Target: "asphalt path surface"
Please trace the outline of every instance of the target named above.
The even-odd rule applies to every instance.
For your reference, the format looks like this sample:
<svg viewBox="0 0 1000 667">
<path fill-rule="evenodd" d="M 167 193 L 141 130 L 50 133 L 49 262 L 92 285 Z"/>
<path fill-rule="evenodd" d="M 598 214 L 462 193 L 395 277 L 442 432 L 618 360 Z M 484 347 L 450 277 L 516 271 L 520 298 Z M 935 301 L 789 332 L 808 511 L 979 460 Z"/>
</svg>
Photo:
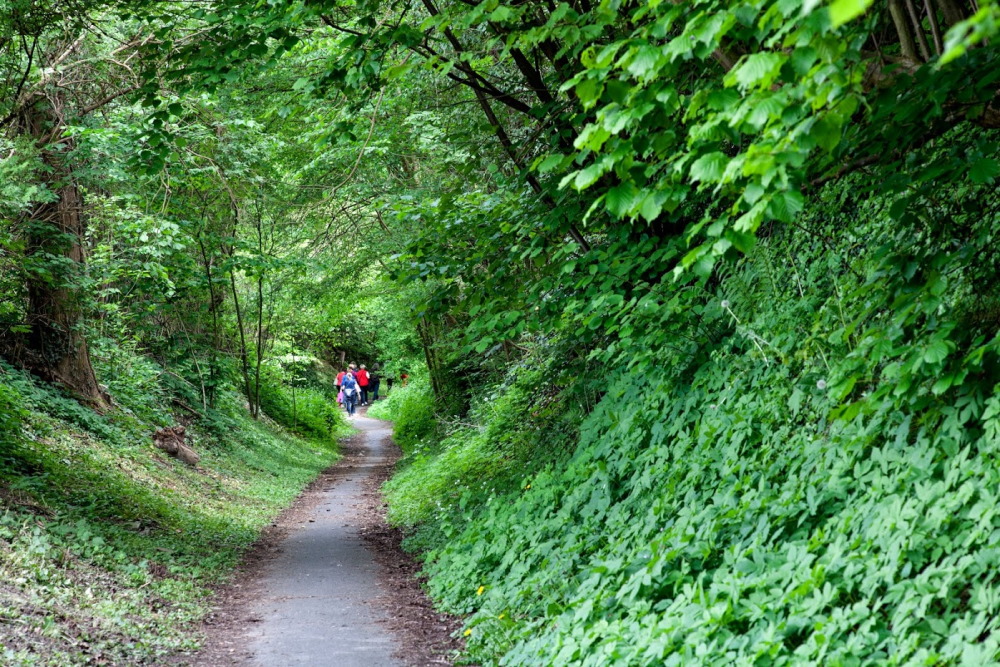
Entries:
<svg viewBox="0 0 1000 667">
<path fill-rule="evenodd" d="M 255 622 L 246 634 L 256 664 L 269 667 L 293 665 L 352 667 L 377 667 L 403 665 L 392 655 L 401 648 L 386 626 L 388 611 L 373 601 L 382 594 L 377 581 L 378 567 L 371 552 L 360 536 L 363 482 L 388 460 L 391 434 L 388 424 L 359 414 L 352 421 L 364 434 L 362 445 L 354 456 L 339 462 L 345 473 L 322 491 L 320 500 L 282 544 L 281 553 L 268 565 L 261 582 L 264 593 L 254 605 Z"/>
</svg>

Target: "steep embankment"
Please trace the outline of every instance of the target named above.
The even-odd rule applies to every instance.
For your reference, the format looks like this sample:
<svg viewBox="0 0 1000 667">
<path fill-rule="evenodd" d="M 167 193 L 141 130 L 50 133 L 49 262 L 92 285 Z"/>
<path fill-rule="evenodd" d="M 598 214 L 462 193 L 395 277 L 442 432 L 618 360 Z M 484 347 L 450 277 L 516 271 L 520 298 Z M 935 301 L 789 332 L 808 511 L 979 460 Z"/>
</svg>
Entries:
<svg viewBox="0 0 1000 667">
<path fill-rule="evenodd" d="M 132 401 L 103 417 L 4 365 L 0 379 L 0 562 L 0 660 L 5 664 L 150 664 L 162 661 L 163 656 L 197 647 L 200 638 L 191 632 L 192 623 L 206 612 L 206 595 L 230 571 L 261 530 L 314 477 L 336 459 L 335 437 L 344 427 L 336 411 L 301 413 L 298 418 L 312 423 L 309 440 L 295 436 L 273 423 L 251 421 L 234 395 L 227 394 L 217 410 L 211 410 L 188 427 L 193 446 L 202 459 L 194 469 L 154 448 L 151 436 L 156 428 L 174 422 L 155 392 L 125 392 L 128 382 L 134 387 L 148 363 L 135 358 L 135 374 L 118 377 L 119 396 Z"/>
<path fill-rule="evenodd" d="M 387 407 L 400 417 L 409 464 L 388 484 L 392 518 L 414 531 L 410 544 L 424 550 L 431 592 L 449 612 L 466 613 L 470 658 L 485 664 L 830 664 L 992 664 L 1000 655 L 1000 468 L 1000 416 L 995 305 L 976 285 L 995 268 L 987 249 L 997 226 L 995 215 L 955 218 L 967 228 L 966 244 L 943 250 L 894 223 L 889 202 L 863 202 L 856 235 L 833 248 L 826 227 L 857 211 L 848 184 L 804 215 L 804 231 L 776 230 L 724 277 L 676 291 L 674 310 L 658 324 L 663 308 L 636 308 L 621 315 L 620 326 L 636 332 L 624 357 L 635 365 L 594 372 L 594 377 L 565 378 L 548 341 L 534 341 L 532 355 L 510 372 L 506 383 L 483 391 L 470 416 L 445 428 L 420 417 L 421 385 L 399 393 Z M 576 431 L 570 423 L 589 386 L 603 395 Z M 654 289 L 669 296 L 673 287 L 666 281 Z M 662 348 L 647 345 L 661 335 Z"/>
</svg>

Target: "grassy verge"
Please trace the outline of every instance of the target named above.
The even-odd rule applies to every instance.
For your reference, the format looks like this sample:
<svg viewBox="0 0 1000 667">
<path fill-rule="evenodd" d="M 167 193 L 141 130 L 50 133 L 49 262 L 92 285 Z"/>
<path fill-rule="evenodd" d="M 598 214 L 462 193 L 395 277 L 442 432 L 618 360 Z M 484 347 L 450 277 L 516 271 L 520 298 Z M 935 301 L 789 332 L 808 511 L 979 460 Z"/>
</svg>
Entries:
<svg viewBox="0 0 1000 667">
<path fill-rule="evenodd" d="M 127 407 L 101 417 L 7 367 L 0 376 L 0 409 L 4 414 L 0 451 L 0 659 L 3 664 L 151 664 L 170 654 L 197 648 L 200 638 L 191 632 L 192 624 L 206 612 L 210 586 L 224 580 L 263 528 L 313 477 L 336 460 L 336 440 L 347 428 L 338 417 L 324 436 L 305 439 L 292 435 L 273 422 L 249 420 L 235 400 L 187 427 L 201 460 L 196 470 L 167 456 L 152 446 L 152 431 L 170 421 L 168 413 L 144 411 L 141 418 Z"/>
</svg>

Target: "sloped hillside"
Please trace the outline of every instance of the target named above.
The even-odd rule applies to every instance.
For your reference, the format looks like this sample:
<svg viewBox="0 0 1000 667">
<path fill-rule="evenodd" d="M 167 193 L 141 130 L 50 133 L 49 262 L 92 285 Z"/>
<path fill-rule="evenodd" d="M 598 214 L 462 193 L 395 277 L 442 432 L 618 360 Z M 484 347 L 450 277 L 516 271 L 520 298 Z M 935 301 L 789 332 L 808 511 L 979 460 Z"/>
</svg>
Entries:
<svg viewBox="0 0 1000 667">
<path fill-rule="evenodd" d="M 914 258 L 937 250 L 887 216 L 885 202 L 857 201 L 849 187 L 828 188 L 800 230 L 776 230 L 721 280 L 690 289 L 670 319 L 672 347 L 656 349 L 657 325 L 638 307 L 620 322 L 636 332 L 623 364 L 593 377 L 561 377 L 552 340 L 480 394 L 467 425 L 428 420 L 413 436 L 421 385 L 395 397 L 385 411 L 397 415 L 410 438 L 408 465 L 388 484 L 392 519 L 412 529 L 411 545 L 425 553 L 430 589 L 448 611 L 471 614 L 466 631 L 471 659 L 486 664 L 831 664 L 991 664 L 1000 654 L 1000 515 L 1000 388 L 997 384 L 997 296 L 987 277 L 995 268 L 996 217 L 959 216 L 968 241 L 938 259 L 950 271 L 919 267 Z M 831 246 L 827 234 L 842 218 L 864 215 L 849 243 Z M 601 399 L 575 430 L 569 418 L 595 394 Z"/>
<path fill-rule="evenodd" d="M 252 421 L 234 394 L 227 394 L 223 404 L 192 422 L 188 412 L 171 415 L 157 392 L 142 393 L 134 386 L 143 371 L 156 370 L 151 363 L 135 357 L 136 374 L 119 378 L 114 395 L 131 396 L 135 401 L 103 416 L 5 364 L 0 375 L 0 412 L 3 416 L 0 456 L 0 648 L 3 664 L 162 664 L 164 657 L 197 647 L 200 639 L 191 626 L 207 612 L 206 599 L 211 587 L 223 581 L 261 530 L 312 478 L 336 459 L 335 436 L 346 429 L 339 414 L 329 407 L 299 413 L 300 436 L 268 419 Z M 188 443 L 201 458 L 196 466 L 187 465 L 153 446 L 154 431 L 187 420 Z"/>
</svg>

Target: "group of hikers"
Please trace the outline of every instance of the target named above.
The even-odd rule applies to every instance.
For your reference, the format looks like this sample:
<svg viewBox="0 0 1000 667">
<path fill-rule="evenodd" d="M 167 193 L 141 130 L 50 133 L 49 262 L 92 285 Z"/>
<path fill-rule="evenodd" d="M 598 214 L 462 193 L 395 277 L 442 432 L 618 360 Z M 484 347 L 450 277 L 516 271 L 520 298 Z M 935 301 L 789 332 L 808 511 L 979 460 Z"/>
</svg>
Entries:
<svg viewBox="0 0 1000 667">
<path fill-rule="evenodd" d="M 369 405 L 369 397 L 372 402 L 378 400 L 381 380 L 378 364 L 374 364 L 370 372 L 363 363 L 358 370 L 356 364 L 352 363 L 338 373 L 336 380 L 336 385 L 338 392 L 337 401 L 343 405 L 350 416 L 354 415 L 357 407 Z M 387 387 L 391 390 L 392 378 L 387 378 Z"/>
</svg>

